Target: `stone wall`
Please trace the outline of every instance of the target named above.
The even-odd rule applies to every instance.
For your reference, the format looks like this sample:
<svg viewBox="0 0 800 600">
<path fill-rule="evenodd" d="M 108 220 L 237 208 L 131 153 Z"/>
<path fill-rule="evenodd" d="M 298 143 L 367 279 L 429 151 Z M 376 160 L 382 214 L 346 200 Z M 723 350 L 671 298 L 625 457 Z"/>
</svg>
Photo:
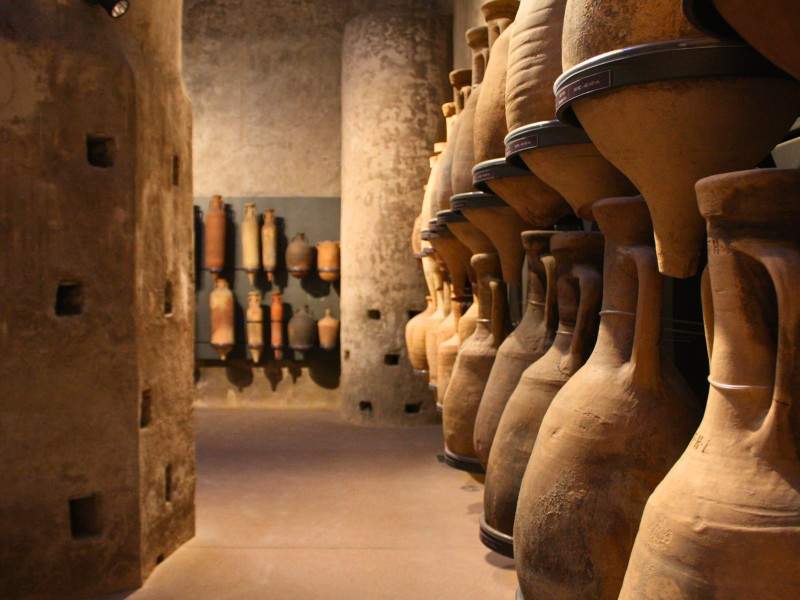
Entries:
<svg viewBox="0 0 800 600">
<path fill-rule="evenodd" d="M 4 488 L 0 498 L 0 598 L 84 597 L 138 586 L 151 569 L 194 533 L 194 448 L 191 422 L 193 301 L 192 297 L 191 111 L 181 83 L 180 48 L 181 0 L 137 0 L 124 18 L 113 22 L 98 6 L 79 0 L 33 0 L 0 4 L 0 177 L 3 181 L 0 204 L 0 343 L 5 355 L 0 370 L 0 472 Z"/>
</svg>

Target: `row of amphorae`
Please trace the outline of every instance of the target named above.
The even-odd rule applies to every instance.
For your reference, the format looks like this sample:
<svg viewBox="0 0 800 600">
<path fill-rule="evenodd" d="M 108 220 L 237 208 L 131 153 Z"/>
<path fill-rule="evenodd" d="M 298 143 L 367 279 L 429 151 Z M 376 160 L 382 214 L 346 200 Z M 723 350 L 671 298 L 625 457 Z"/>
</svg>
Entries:
<svg viewBox="0 0 800 600">
<path fill-rule="evenodd" d="M 514 557 L 522 599 L 800 599 L 800 285 L 800 171 L 770 165 L 770 150 L 785 139 L 800 111 L 800 13 L 796 0 L 489 0 L 481 7 L 487 24 L 466 32 L 473 68 L 452 71 L 453 101 L 444 105 L 448 141 L 437 144 L 412 242 L 428 286 L 428 308 L 407 323 L 406 340 L 412 366 L 429 380 L 441 408 L 446 462 L 485 480 L 480 538 L 488 547 Z M 702 300 L 710 369 L 707 403 L 693 396 L 663 339 L 664 289 L 669 277 L 688 278 L 703 267 Z"/>
</svg>

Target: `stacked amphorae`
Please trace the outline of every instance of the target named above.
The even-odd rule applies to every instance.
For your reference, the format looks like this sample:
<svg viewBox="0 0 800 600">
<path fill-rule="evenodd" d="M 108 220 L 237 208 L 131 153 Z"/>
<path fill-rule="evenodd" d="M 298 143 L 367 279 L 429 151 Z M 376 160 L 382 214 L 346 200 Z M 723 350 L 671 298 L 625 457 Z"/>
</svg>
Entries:
<svg viewBox="0 0 800 600">
<path fill-rule="evenodd" d="M 437 338 L 437 375 L 448 464 L 486 476 L 480 538 L 488 547 L 514 557 L 520 586 L 517 598 L 611 599 L 800 598 L 800 415 L 795 398 L 800 388 L 800 321 L 793 292 L 800 264 L 800 171 L 757 167 L 784 138 L 800 111 L 800 15 L 789 0 L 768 3 L 722 0 L 491 0 L 482 6 L 488 28 L 472 28 L 466 36 L 473 53 L 472 71 L 453 71 L 455 121 L 434 178 L 433 221 L 427 224 L 454 302 L 449 339 Z M 672 307 L 670 278 L 689 278 L 704 266 L 706 239 L 708 264 L 703 276 L 703 311 L 711 369 L 705 412 L 675 364 L 664 328 Z M 468 281 L 477 293 L 475 332 L 460 336 Z M 564 231 L 568 213 L 582 220 L 583 231 Z M 519 284 L 524 256 L 527 260 L 527 290 Z"/>
</svg>

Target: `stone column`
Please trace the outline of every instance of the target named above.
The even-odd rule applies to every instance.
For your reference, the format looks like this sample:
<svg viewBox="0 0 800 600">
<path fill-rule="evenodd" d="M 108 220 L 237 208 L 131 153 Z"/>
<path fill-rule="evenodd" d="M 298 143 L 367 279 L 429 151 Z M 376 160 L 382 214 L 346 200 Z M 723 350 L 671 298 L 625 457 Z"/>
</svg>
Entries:
<svg viewBox="0 0 800 600">
<path fill-rule="evenodd" d="M 408 242 L 429 173 L 429 160 L 435 142 L 444 139 L 444 122 L 439 109 L 450 93 L 447 81 L 449 22 L 439 16 L 432 2 L 394 2 L 392 8 L 360 15 L 347 25 L 344 37 L 342 91 L 342 270 L 341 293 L 342 400 L 344 417 L 363 423 L 398 424 L 429 423 L 436 419 L 434 394 L 428 389 L 427 380 L 414 374 L 405 351 L 403 335 L 406 322 L 415 312 L 423 309 L 426 292 L 424 280 Z"/>
</svg>

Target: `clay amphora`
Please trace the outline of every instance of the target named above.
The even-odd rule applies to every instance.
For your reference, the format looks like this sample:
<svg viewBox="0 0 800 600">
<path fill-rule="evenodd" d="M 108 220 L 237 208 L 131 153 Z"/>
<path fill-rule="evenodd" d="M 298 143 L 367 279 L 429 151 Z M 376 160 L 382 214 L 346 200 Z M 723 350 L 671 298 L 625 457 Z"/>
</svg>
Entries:
<svg viewBox="0 0 800 600">
<path fill-rule="evenodd" d="M 474 164 L 504 156 L 503 139 L 507 132 L 505 114 L 505 80 L 509 40 L 513 27 L 504 30 L 492 48 L 484 79 L 481 86 L 481 93 L 478 98 L 475 111 L 473 131 L 474 155 Z"/>
<path fill-rule="evenodd" d="M 336 348 L 338 342 L 339 326 L 339 320 L 332 316 L 330 308 L 326 308 L 324 317 L 317 322 L 319 344 L 322 349 L 327 350 L 332 350 Z"/>
<path fill-rule="evenodd" d="M 311 270 L 313 261 L 313 252 L 312 248 L 308 243 L 304 233 L 299 233 L 292 238 L 287 248 L 285 258 L 288 271 L 293 276 L 299 279 L 305 278 Z"/>
<path fill-rule="evenodd" d="M 711 362 L 710 387 L 704 419 L 682 456 L 649 498 L 639 528 L 620 596 L 623 600 L 647 600 L 659 598 L 727 598 L 788 600 L 800 597 L 800 424 L 797 410 L 800 381 L 798 342 L 800 335 L 797 295 L 800 266 L 800 171 L 767 169 L 712 176 L 696 184 L 699 208 L 708 225 L 708 268 L 711 303 L 706 306 Z"/>
<path fill-rule="evenodd" d="M 435 292 L 435 310 L 431 315 L 425 328 L 425 340 L 424 338 L 428 376 L 428 380 L 431 387 L 435 387 L 437 376 L 437 368 L 436 361 L 439 341 L 437 333 L 439 328 L 446 319 L 449 312 L 446 308 L 444 294 L 444 283 L 442 280 Z"/>
<path fill-rule="evenodd" d="M 425 343 L 425 328 L 430 317 L 435 311 L 434 299 L 430 296 L 426 296 L 426 309 L 413 317 L 407 322 L 405 331 L 406 339 L 406 344 L 409 360 L 414 370 L 423 373 L 427 373 L 427 357 Z"/>
<path fill-rule="evenodd" d="M 519 489 L 543 418 L 557 392 L 582 365 L 591 352 L 595 339 L 602 293 L 602 269 L 603 239 L 600 233 L 566 232 L 554 234 L 550 242 L 551 251 L 556 263 L 556 285 L 559 323 L 554 342 L 543 356 L 524 371 L 501 416 L 489 454 L 484 501 L 484 515 L 481 522 L 481 538 L 487 546 L 507 555 L 512 554 L 512 536 Z"/>
<path fill-rule="evenodd" d="M 273 209 L 266 209 L 263 214 L 263 223 L 261 231 L 262 264 L 267 276 L 268 281 L 272 283 L 277 263 L 277 229 L 275 219 L 275 213 Z"/>
<path fill-rule="evenodd" d="M 337 241 L 323 241 L 316 244 L 317 252 L 317 270 L 322 281 L 331 282 L 338 280 L 340 275 L 340 243 Z"/>
<path fill-rule="evenodd" d="M 215 289 L 209 294 L 211 334 L 210 343 L 217 352 L 222 360 L 226 360 L 228 354 L 232 349 L 235 343 L 234 330 L 234 298 L 227 281 L 219 277 L 215 282 Z"/>
<path fill-rule="evenodd" d="M 513 23 L 520 4 L 520 0 L 488 0 L 481 5 L 481 11 L 486 22 L 488 33 L 488 43 L 490 50 L 490 61 L 491 59 L 491 54 L 495 49 L 495 45 L 502 33 Z"/>
<path fill-rule="evenodd" d="M 451 312 L 454 334 L 443 340 L 439 345 L 436 362 L 437 368 L 437 381 L 436 396 L 437 410 L 441 413 L 443 410 L 445 394 L 449 383 L 461 343 L 461 339 L 458 333 L 458 329 L 462 311 L 462 303 L 457 301 L 455 297 L 451 300 Z"/>
<path fill-rule="evenodd" d="M 422 258 L 421 236 L 421 229 L 422 215 L 418 214 L 415 218 L 411 235 L 411 245 L 412 253 L 415 258 Z"/>
<path fill-rule="evenodd" d="M 502 278 L 509 296 L 504 313 L 508 314 L 514 324 L 518 323 L 521 315 L 521 275 L 524 253 L 520 240 L 520 235 L 527 226 L 514 209 L 497 196 L 481 192 L 471 192 L 473 193 L 454 195 L 450 202 L 454 209 L 460 210 L 467 219 L 488 237 L 500 257 Z"/>
<path fill-rule="evenodd" d="M 488 462 L 489 452 L 503 411 L 509 398 L 514 391 L 524 370 L 544 355 L 554 340 L 558 315 L 556 303 L 555 264 L 553 257 L 549 255 L 549 241 L 554 232 L 542 231 L 529 231 L 522 233 L 522 242 L 527 254 L 528 279 L 527 309 L 521 322 L 500 346 L 484 390 L 476 420 L 473 439 L 477 455 L 484 467 Z"/>
<path fill-rule="evenodd" d="M 226 219 L 225 206 L 221 196 L 215 194 L 209 202 L 209 207 L 204 219 L 205 267 L 214 274 L 218 274 L 224 269 L 225 263 L 226 231 Z"/>
<path fill-rule="evenodd" d="M 261 293 L 258 291 L 250 291 L 248 294 L 248 307 L 246 313 L 246 321 L 247 343 L 252 359 L 255 364 L 259 364 L 264 345 L 264 322 Z"/>
<path fill-rule="evenodd" d="M 629 178 L 647 201 L 653 221 L 660 272 L 675 277 L 689 277 L 696 271 L 705 228 L 696 206 L 693 185 L 697 180 L 710 174 L 751 167 L 759 163 L 790 128 L 800 104 L 800 84 L 768 71 L 773 67 L 757 66 L 759 59 L 752 50 L 727 43 L 696 39 L 701 35 L 682 15 L 680 0 L 611 0 L 599 4 L 596 0 L 570 0 L 564 17 L 563 74 L 556 83 L 560 119 L 568 119 L 571 110 L 601 153 Z M 717 73 L 721 64 L 728 65 L 724 76 L 700 74 L 704 56 L 719 56 L 707 65 Z M 649 66 L 625 79 L 616 73 L 643 59 Z M 620 49 L 616 54 L 598 55 Z M 680 75 L 684 68 L 691 76 Z M 648 43 L 647 47 L 629 47 Z"/>
<path fill-rule="evenodd" d="M 428 355 L 429 375 L 429 382 L 432 389 L 438 389 L 438 376 L 439 370 L 438 361 L 439 349 L 445 341 L 456 335 L 456 319 L 452 309 L 452 302 L 451 289 L 449 283 L 445 281 L 440 293 L 441 311 L 445 316 L 436 326 L 429 329 L 426 340 L 426 350 Z"/>
<path fill-rule="evenodd" d="M 473 89 L 463 109 L 458 118 L 458 132 L 454 141 L 455 146 L 452 160 L 451 175 L 452 194 L 466 193 L 473 191 L 472 178 L 472 169 L 475 163 L 474 144 L 474 118 L 485 68 L 488 46 L 487 27 L 481 26 L 469 30 L 466 37 L 473 54 L 472 82 Z"/>
<path fill-rule="evenodd" d="M 603 199 L 591 208 L 605 238 L 603 301 L 598 338 L 590 358 L 557 393 L 545 415 L 519 492 L 513 536 L 517 572 L 525 598 L 617 599 L 646 499 L 679 457 L 699 423 L 699 404 L 668 355 L 661 351 L 662 277 L 658 272 L 649 213 L 642 197 Z"/>
<path fill-rule="evenodd" d="M 450 198 L 453 194 L 452 187 L 452 167 L 459 131 L 460 117 L 463 111 L 463 106 L 471 90 L 471 69 L 461 69 L 450 72 L 450 81 L 452 85 L 454 100 L 453 104 L 456 114 L 448 132 L 448 142 L 437 163 L 432 198 L 431 212 L 437 215 L 439 211 L 450 210 Z"/>
<path fill-rule="evenodd" d="M 445 447 L 445 459 L 450 466 L 472 472 L 483 472 L 474 449 L 473 434 L 475 421 L 483 391 L 499 345 L 502 340 L 504 318 L 503 309 L 505 302 L 500 275 L 499 257 L 494 253 L 473 255 L 472 262 L 478 278 L 478 304 L 479 316 L 474 333 L 464 342 L 459 350 L 443 402 L 443 424 Z"/>
<path fill-rule="evenodd" d="M 255 285 L 255 276 L 261 265 L 260 256 L 259 240 L 260 234 L 259 229 L 258 218 L 255 203 L 246 203 L 244 206 L 244 212 L 242 222 L 240 226 L 240 231 L 242 247 L 242 265 L 247 274 L 250 285 Z"/>
<path fill-rule="evenodd" d="M 316 328 L 316 324 L 313 318 L 309 312 L 308 306 L 304 306 L 301 310 L 294 314 L 287 325 L 287 330 L 289 346 L 294 350 L 301 351 L 306 351 L 314 347 Z"/>
<path fill-rule="evenodd" d="M 270 309 L 271 333 L 271 346 L 274 352 L 274 355 L 277 360 L 283 359 L 283 347 L 284 343 L 283 336 L 283 326 L 284 312 L 281 292 L 272 293 Z"/>
<path fill-rule="evenodd" d="M 700 28 L 712 35 L 720 35 L 724 37 L 731 33 L 730 27 L 763 55 L 782 69 L 800 80 L 800 48 L 797 42 L 798 31 L 800 31 L 800 13 L 795 0 L 773 0 L 755 3 L 750 0 L 689 0 L 684 2 L 684 8 L 696 6 L 696 13 L 700 20 L 694 21 L 691 15 L 687 15 Z M 711 22 L 702 20 L 707 14 Z"/>
</svg>

